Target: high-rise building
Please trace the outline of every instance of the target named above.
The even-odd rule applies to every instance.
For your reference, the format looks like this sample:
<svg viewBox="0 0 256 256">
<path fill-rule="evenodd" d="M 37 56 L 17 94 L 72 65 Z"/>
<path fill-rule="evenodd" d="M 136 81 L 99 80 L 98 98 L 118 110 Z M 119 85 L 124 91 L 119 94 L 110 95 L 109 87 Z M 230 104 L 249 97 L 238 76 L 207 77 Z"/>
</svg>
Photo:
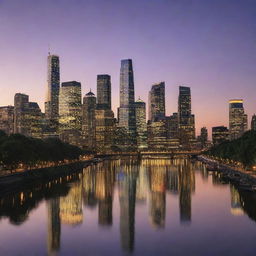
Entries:
<svg viewBox="0 0 256 256">
<path fill-rule="evenodd" d="M 247 115 L 244 113 L 243 100 L 239 99 L 234 99 L 229 101 L 229 128 L 230 138 L 231 140 L 236 139 L 242 136 L 243 134 L 247 129 Z"/>
<path fill-rule="evenodd" d="M 136 121 L 135 114 L 134 99 L 135 101 L 134 94 L 134 79 L 132 61 L 131 59 L 121 60 L 120 79 L 120 106 L 118 109 L 118 126 L 125 129 L 126 131 L 130 136 L 130 144 L 134 146 L 136 146 Z"/>
<path fill-rule="evenodd" d="M 14 99 L 14 133 L 19 133 L 28 136 L 39 138 L 42 136 L 42 114 L 40 109 L 37 103 L 33 102 L 29 102 L 29 96 L 24 94 L 18 93 L 16 93 Z"/>
<path fill-rule="evenodd" d="M 111 78 L 108 74 L 97 75 L 97 108 L 100 109 L 111 109 Z"/>
<path fill-rule="evenodd" d="M 50 52 L 47 59 L 48 60 L 47 69 L 47 93 L 45 105 L 45 110 L 46 118 L 57 123 L 58 119 L 59 109 L 59 98 L 60 78 L 60 73 L 59 56 L 55 55 L 50 55 Z"/>
<path fill-rule="evenodd" d="M 135 103 L 135 113 L 136 119 L 137 137 L 137 145 L 139 149 L 143 149 L 147 148 L 147 132 L 146 113 L 146 104 L 139 98 Z"/>
<path fill-rule="evenodd" d="M 201 145 L 202 148 L 205 148 L 208 140 L 208 131 L 206 127 L 202 127 L 201 130 L 201 132 L 199 137 L 199 141 Z"/>
<path fill-rule="evenodd" d="M 171 116 L 167 117 L 166 116 L 167 128 L 168 137 L 172 139 L 177 139 L 179 138 L 178 133 L 178 115 L 177 113 L 173 113 Z"/>
<path fill-rule="evenodd" d="M 255 113 L 252 117 L 251 122 L 251 130 L 252 130 L 256 131 L 256 116 Z"/>
<path fill-rule="evenodd" d="M 155 121 L 160 120 L 165 118 L 165 82 L 160 82 L 160 83 L 152 85 L 152 87 L 149 93 L 149 120 L 151 121 Z"/>
<path fill-rule="evenodd" d="M 191 92 L 190 87 L 179 86 L 178 110 L 178 114 L 179 132 L 180 141 L 183 146 L 191 145 L 191 141 L 196 138 L 195 137 L 195 119 L 193 113 L 192 115 L 191 106 Z"/>
<path fill-rule="evenodd" d="M 84 141 L 84 146 L 89 148 L 91 149 L 95 148 L 96 144 L 96 123 L 95 118 L 96 102 L 96 98 L 94 93 L 90 91 L 90 92 L 87 93 L 83 99 L 82 112 L 82 134 Z"/>
<path fill-rule="evenodd" d="M 69 81 L 71 82 L 66 82 L 62 83 L 62 85 L 60 89 L 59 106 L 59 116 L 60 132 L 66 130 L 81 130 L 81 83 L 74 81 Z"/>
<path fill-rule="evenodd" d="M 4 107 L 0 107 L 0 130 L 4 131 L 8 136 L 14 132 L 14 107 L 12 106 L 2 106 Z"/>
<path fill-rule="evenodd" d="M 221 143 L 229 140 L 229 131 L 227 127 L 223 126 L 219 126 L 215 127 L 212 127 L 212 140 L 214 145 L 217 145 Z"/>
</svg>

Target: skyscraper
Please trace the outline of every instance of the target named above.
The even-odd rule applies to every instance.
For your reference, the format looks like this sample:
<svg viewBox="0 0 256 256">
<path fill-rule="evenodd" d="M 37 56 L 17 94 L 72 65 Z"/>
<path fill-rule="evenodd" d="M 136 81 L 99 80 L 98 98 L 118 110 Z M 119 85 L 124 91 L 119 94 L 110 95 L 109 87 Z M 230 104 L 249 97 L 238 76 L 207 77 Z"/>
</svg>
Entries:
<svg viewBox="0 0 256 256">
<path fill-rule="evenodd" d="M 147 132 L 146 113 L 146 104 L 139 98 L 135 103 L 135 113 L 136 119 L 137 137 L 137 145 L 139 149 L 147 148 Z"/>
<path fill-rule="evenodd" d="M 192 142 L 190 141 L 195 138 L 195 119 L 193 113 L 192 115 L 191 106 L 191 92 L 190 87 L 179 86 L 178 110 L 178 117 L 179 133 L 180 141 L 183 146 L 188 145 Z"/>
<path fill-rule="evenodd" d="M 251 122 L 251 130 L 252 130 L 256 131 L 256 116 L 255 113 L 252 117 Z"/>
<path fill-rule="evenodd" d="M 14 107 L 12 106 L 2 106 L 4 107 L 0 107 L 0 130 L 4 131 L 8 136 L 14 132 Z"/>
<path fill-rule="evenodd" d="M 219 126 L 215 127 L 212 127 L 212 140 L 214 145 L 217 145 L 221 143 L 229 140 L 229 131 L 227 127 L 223 126 Z"/>
<path fill-rule="evenodd" d="M 134 79 L 132 61 L 131 59 L 127 59 L 125 60 L 121 60 L 120 79 L 120 106 L 118 109 L 118 126 L 122 128 L 125 128 L 127 133 L 131 136 L 130 141 L 132 145 L 136 145 L 136 122 L 135 118 L 134 95 Z"/>
<path fill-rule="evenodd" d="M 105 74 L 101 75 L 98 75 L 97 78 L 97 108 L 100 109 L 111 109 L 111 78 L 109 75 Z"/>
<path fill-rule="evenodd" d="M 231 140 L 239 138 L 247 129 L 247 116 L 244 112 L 243 101 L 242 99 L 234 99 L 229 101 L 229 128 L 230 138 Z"/>
<path fill-rule="evenodd" d="M 208 138 L 208 131 L 206 127 L 202 127 L 201 130 L 201 132 L 199 138 L 200 143 L 202 148 L 205 148 Z"/>
<path fill-rule="evenodd" d="M 62 85 L 60 89 L 59 106 L 59 116 L 60 132 L 64 131 L 65 130 L 81 130 L 81 83 L 74 81 L 69 81 L 71 82 L 66 82 L 62 83 Z"/>
<path fill-rule="evenodd" d="M 95 114 L 96 106 L 96 99 L 95 94 L 90 91 L 90 92 L 87 93 L 83 99 L 82 112 L 82 132 L 83 138 L 85 142 L 85 146 L 89 148 L 95 148 L 96 130 Z"/>
<path fill-rule="evenodd" d="M 165 83 L 163 82 L 159 82 L 161 83 L 155 84 L 153 85 L 149 93 L 149 120 L 151 121 L 155 121 L 160 120 L 165 118 Z"/>
<path fill-rule="evenodd" d="M 47 59 L 48 60 L 47 73 L 47 93 L 45 105 L 45 110 L 46 118 L 49 120 L 57 122 L 58 121 L 59 107 L 59 98 L 60 78 L 60 77 L 59 56 L 55 55 L 50 55 L 50 52 Z"/>
</svg>

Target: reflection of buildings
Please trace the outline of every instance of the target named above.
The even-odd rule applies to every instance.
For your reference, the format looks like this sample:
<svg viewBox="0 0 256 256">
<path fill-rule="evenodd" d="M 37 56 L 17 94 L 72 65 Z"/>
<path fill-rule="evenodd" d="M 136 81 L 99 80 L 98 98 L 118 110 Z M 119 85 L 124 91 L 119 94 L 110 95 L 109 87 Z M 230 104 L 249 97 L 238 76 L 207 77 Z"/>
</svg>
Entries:
<svg viewBox="0 0 256 256">
<path fill-rule="evenodd" d="M 83 183 L 80 182 L 73 184 L 67 196 L 65 197 L 61 197 L 60 200 L 60 215 L 62 223 L 72 225 L 76 225 L 81 224 L 83 220 L 82 203 L 82 184 Z"/>
<path fill-rule="evenodd" d="M 120 226 L 121 244 L 124 251 L 132 252 L 134 247 L 135 219 L 135 209 L 136 187 L 136 183 L 137 173 L 133 170 L 126 170 L 125 172 L 119 173 L 119 190 L 120 212 Z"/>
<path fill-rule="evenodd" d="M 188 164 L 186 160 L 183 162 L 185 163 L 180 165 L 179 170 L 179 181 L 180 189 L 179 193 L 180 199 L 180 221 L 183 222 L 190 222 L 191 220 L 191 194 L 195 189 L 195 178 L 194 173 L 191 169 L 190 163 L 189 162 Z"/>
<path fill-rule="evenodd" d="M 242 207 L 241 202 L 240 196 L 238 192 L 235 188 L 235 187 L 231 185 L 230 187 L 231 199 L 231 214 L 237 216 L 244 215 L 244 212 Z"/>
<path fill-rule="evenodd" d="M 136 202 L 144 203 L 147 199 L 148 185 L 148 178 L 146 170 L 147 169 L 143 166 L 140 167 L 140 168 L 138 177 L 136 185 Z"/>
<path fill-rule="evenodd" d="M 151 193 L 150 208 L 150 216 L 152 224 L 157 227 L 164 227 L 165 223 L 166 196 L 165 194 L 166 190 L 166 167 L 155 166 L 151 166 L 149 170 L 150 189 Z"/>
<path fill-rule="evenodd" d="M 61 226 L 60 215 L 60 203 L 59 198 L 53 198 L 55 199 L 51 199 L 47 202 L 48 214 L 48 243 L 47 241 L 48 247 L 48 255 L 53 255 L 57 252 L 59 251 L 60 247 Z"/>
<path fill-rule="evenodd" d="M 172 170 L 168 170 L 167 188 L 169 192 L 170 191 L 173 194 L 178 194 L 179 188 L 179 180 L 178 169 L 174 168 L 170 169 Z"/>
</svg>

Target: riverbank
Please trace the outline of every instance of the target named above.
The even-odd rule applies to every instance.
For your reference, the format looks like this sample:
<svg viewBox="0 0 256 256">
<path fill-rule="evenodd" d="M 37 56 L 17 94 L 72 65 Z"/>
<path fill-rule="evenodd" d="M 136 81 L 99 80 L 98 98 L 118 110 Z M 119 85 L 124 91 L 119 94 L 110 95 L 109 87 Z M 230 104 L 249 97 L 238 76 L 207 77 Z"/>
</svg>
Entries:
<svg viewBox="0 0 256 256">
<path fill-rule="evenodd" d="M 222 179 L 232 184 L 237 187 L 237 189 L 246 191 L 255 192 L 256 192 L 256 172 L 245 170 L 247 169 L 243 169 L 240 167 L 236 167 L 221 163 L 215 159 L 212 158 L 208 156 L 202 155 L 201 155 L 197 157 L 197 159 L 205 164 L 208 171 L 217 171 Z"/>
</svg>

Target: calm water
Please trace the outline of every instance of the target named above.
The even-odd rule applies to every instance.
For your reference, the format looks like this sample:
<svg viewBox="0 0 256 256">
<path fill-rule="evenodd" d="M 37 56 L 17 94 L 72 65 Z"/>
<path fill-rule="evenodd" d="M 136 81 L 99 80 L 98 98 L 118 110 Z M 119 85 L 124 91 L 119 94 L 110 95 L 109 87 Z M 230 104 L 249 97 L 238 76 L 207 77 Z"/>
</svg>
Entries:
<svg viewBox="0 0 256 256">
<path fill-rule="evenodd" d="M 256 195 L 249 193 L 241 193 L 232 186 L 223 182 L 216 173 L 208 173 L 203 165 L 199 162 L 192 163 L 188 160 L 145 160 L 126 159 L 106 161 L 83 169 L 80 174 L 76 174 L 56 180 L 50 183 L 40 183 L 7 196 L 1 198 L 0 205 L 0 255 L 129 255 L 256 255 Z"/>
</svg>

